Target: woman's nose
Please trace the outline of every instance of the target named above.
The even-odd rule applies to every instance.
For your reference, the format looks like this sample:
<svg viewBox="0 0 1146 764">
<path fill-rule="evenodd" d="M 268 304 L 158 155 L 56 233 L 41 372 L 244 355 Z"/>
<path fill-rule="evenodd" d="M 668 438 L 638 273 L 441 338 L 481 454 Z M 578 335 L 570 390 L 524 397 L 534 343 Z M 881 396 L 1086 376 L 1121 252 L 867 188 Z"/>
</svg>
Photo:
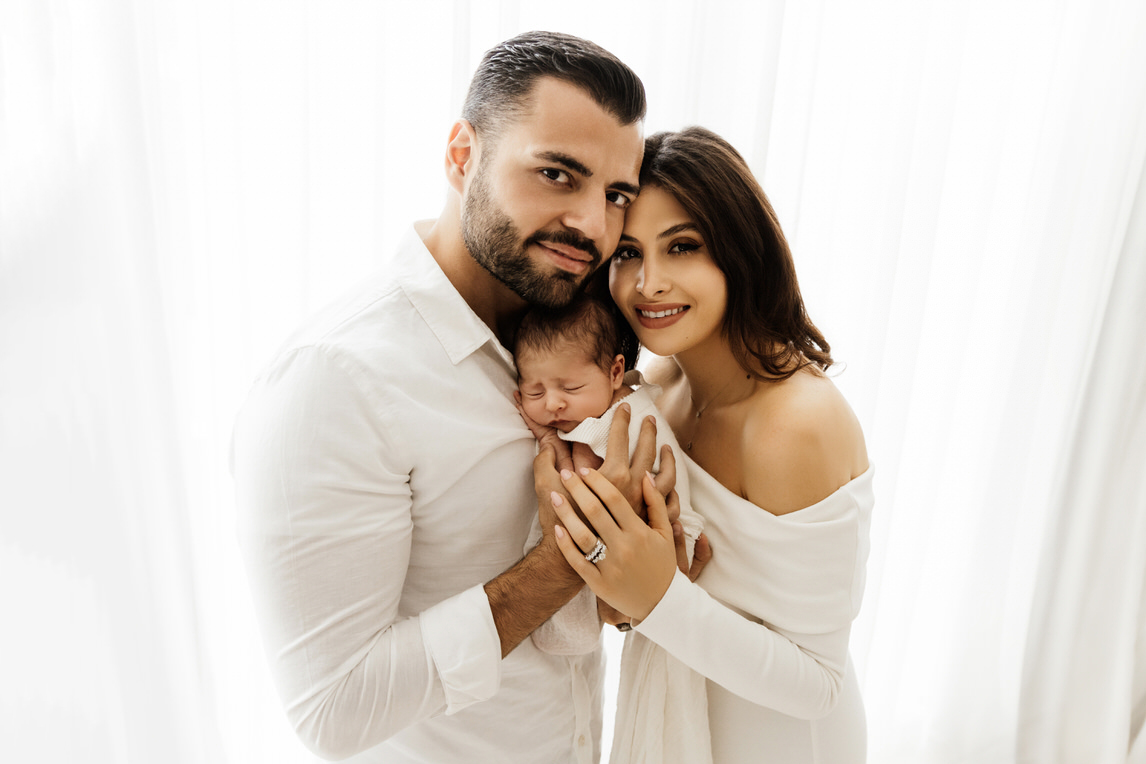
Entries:
<svg viewBox="0 0 1146 764">
<path fill-rule="evenodd" d="M 665 291 L 667 284 L 662 269 L 653 265 L 647 257 L 642 264 L 637 283 L 637 291 L 645 297 L 650 298 Z"/>
</svg>

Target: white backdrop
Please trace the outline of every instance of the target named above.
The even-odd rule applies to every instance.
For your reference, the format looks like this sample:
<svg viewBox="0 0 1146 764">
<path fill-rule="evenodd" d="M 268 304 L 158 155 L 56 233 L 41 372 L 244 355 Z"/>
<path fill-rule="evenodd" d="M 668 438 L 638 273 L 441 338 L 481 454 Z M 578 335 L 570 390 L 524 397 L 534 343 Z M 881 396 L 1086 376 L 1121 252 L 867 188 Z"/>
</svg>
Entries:
<svg viewBox="0 0 1146 764">
<path fill-rule="evenodd" d="M 445 196 L 440 154 L 474 65 L 488 46 L 527 28 L 582 34 L 615 52 L 645 79 L 650 102 L 646 132 L 704 123 L 739 147 L 762 179 L 792 243 L 809 310 L 845 367 L 836 379 L 862 419 L 878 474 L 868 595 L 852 639 L 869 713 L 871 762 L 1146 762 L 1146 735 L 1128 752 L 1146 712 L 1146 491 L 1140 474 L 1146 459 L 1146 3 L 1129 0 L 909 2 L 514 2 L 315 0 L 0 0 L 0 688 L 0 742 L 6 761 L 37 762 L 240 764 L 312 761 L 287 729 L 268 681 L 236 548 L 227 452 L 231 422 L 248 384 L 295 323 L 366 273 L 412 219 L 436 215 Z"/>
</svg>

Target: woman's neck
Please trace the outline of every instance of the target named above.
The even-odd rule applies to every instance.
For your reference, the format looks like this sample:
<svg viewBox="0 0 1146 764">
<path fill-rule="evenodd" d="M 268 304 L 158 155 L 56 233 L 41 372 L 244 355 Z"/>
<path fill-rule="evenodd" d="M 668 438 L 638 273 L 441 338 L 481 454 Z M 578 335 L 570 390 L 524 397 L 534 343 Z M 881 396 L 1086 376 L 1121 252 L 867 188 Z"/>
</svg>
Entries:
<svg viewBox="0 0 1146 764">
<path fill-rule="evenodd" d="M 729 397 L 719 403 L 724 404 L 743 397 L 748 386 L 735 384 L 733 380 L 738 377 L 747 382 L 749 375 L 733 354 L 727 342 L 722 340 L 696 346 L 673 357 L 686 379 L 694 406 L 703 409 L 713 403 L 716 397 Z"/>
</svg>

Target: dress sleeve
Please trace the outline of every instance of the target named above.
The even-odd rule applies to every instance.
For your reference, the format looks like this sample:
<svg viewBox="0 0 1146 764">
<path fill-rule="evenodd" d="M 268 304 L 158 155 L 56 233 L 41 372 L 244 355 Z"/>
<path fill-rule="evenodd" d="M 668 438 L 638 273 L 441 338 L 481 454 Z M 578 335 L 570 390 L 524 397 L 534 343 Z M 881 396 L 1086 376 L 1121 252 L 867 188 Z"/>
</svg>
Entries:
<svg viewBox="0 0 1146 764">
<path fill-rule="evenodd" d="M 371 747 L 412 724 L 432 716 L 452 713 L 494 695 L 500 684 L 500 644 L 485 590 L 477 585 L 410 617 L 399 617 L 399 603 L 409 562 L 412 536 L 412 497 L 400 440 L 378 395 L 368 396 L 356 379 L 354 361 L 324 348 L 302 348 L 283 357 L 255 386 L 238 419 L 233 439 L 232 468 L 236 486 L 240 541 L 264 644 L 288 718 L 304 743 L 324 758 L 344 758 Z"/>
<path fill-rule="evenodd" d="M 850 626 L 824 634 L 797 634 L 774 628 L 742 614 L 718 601 L 678 570 L 669 588 L 649 616 L 633 627 L 694 670 L 740 697 L 794 717 L 812 719 L 824 716 L 834 708 L 840 696 L 845 673 Z"/>
</svg>

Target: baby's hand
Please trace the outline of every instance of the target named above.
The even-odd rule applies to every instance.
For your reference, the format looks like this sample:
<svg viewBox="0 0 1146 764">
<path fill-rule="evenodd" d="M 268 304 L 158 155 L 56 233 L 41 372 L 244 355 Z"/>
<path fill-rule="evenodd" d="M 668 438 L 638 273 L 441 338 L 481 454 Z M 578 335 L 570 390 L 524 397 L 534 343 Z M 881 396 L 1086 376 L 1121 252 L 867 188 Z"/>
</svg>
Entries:
<svg viewBox="0 0 1146 764">
<path fill-rule="evenodd" d="M 556 456 L 557 469 L 573 469 L 573 464 L 569 444 L 560 438 L 556 428 L 540 424 L 530 418 L 524 410 L 521 404 L 521 396 L 520 391 L 514 390 L 514 397 L 515 405 L 522 419 L 539 444 L 539 449 L 548 445 L 554 449 Z"/>
</svg>

